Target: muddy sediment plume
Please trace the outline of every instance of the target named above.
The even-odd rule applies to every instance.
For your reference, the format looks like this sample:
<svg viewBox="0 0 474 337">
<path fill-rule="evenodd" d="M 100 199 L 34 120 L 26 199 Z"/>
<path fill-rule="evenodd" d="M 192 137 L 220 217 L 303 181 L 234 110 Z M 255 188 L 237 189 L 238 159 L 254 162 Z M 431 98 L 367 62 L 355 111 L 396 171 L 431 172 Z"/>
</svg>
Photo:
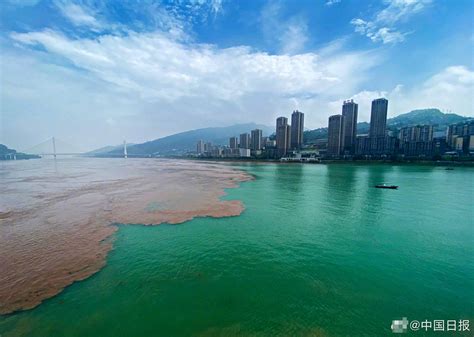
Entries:
<svg viewBox="0 0 474 337">
<path fill-rule="evenodd" d="M 219 200 L 225 193 L 224 189 L 236 187 L 237 183 L 251 179 L 249 175 L 225 165 L 192 161 L 180 161 L 145 159 L 69 159 L 56 162 L 45 160 L 18 164 L 14 163 L 3 165 L 0 172 L 3 184 L 0 211 L 0 315 L 35 307 L 45 299 L 53 296 L 75 281 L 85 279 L 104 266 L 106 257 L 112 246 L 111 236 L 117 228 L 114 223 L 154 225 L 163 223 L 178 224 L 196 217 L 219 217 L 240 215 L 244 207 L 239 200 Z"/>
</svg>

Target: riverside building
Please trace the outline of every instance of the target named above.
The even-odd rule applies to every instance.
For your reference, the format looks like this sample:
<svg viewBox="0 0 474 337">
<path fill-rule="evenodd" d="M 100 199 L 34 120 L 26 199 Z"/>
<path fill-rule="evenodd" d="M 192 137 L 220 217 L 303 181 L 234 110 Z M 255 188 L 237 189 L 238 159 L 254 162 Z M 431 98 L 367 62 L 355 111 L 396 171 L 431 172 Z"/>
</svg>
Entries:
<svg viewBox="0 0 474 337">
<path fill-rule="evenodd" d="M 296 110 L 292 112 L 291 121 L 291 133 L 290 148 L 295 150 L 299 150 L 301 149 L 303 145 L 304 125 L 304 115 L 301 111 Z"/>
<path fill-rule="evenodd" d="M 288 119 L 285 117 L 279 117 L 276 121 L 276 143 L 277 153 L 278 157 L 282 157 L 286 155 L 290 148 L 290 144 L 291 130 L 288 124 Z"/>
</svg>

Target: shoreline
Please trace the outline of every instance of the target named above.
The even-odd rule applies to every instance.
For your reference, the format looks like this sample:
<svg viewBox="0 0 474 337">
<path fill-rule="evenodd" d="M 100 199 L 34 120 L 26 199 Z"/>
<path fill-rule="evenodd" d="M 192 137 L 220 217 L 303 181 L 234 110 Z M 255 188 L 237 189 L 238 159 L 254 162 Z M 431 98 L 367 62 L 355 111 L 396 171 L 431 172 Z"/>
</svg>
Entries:
<svg viewBox="0 0 474 337">
<path fill-rule="evenodd" d="M 284 161 L 268 159 L 250 159 L 244 158 L 240 159 L 232 158 L 227 159 L 223 158 L 181 158 L 185 160 L 198 161 L 214 163 L 252 163 L 289 164 L 321 165 L 330 164 L 339 164 L 348 165 L 353 164 L 355 165 L 360 164 L 371 165 L 375 164 L 394 165 L 394 166 L 401 165 L 412 165 L 448 167 L 454 166 L 459 167 L 474 167 L 474 161 L 404 161 L 382 160 L 323 160 L 319 162 Z M 163 157 L 170 159 L 176 159 L 179 157 Z"/>
</svg>

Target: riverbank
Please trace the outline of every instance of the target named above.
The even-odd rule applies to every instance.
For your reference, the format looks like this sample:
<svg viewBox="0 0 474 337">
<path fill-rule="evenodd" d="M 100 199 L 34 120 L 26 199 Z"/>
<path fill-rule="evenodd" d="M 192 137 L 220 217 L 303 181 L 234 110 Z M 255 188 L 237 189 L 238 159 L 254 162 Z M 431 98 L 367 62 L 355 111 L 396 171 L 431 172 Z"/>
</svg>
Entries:
<svg viewBox="0 0 474 337">
<path fill-rule="evenodd" d="M 168 157 L 166 158 L 175 159 L 179 158 L 181 159 L 217 163 L 221 162 L 226 163 L 273 163 L 296 164 L 361 164 L 365 164 L 369 165 L 374 164 L 401 165 L 412 165 L 435 166 L 449 166 L 470 167 L 474 167 L 474 161 L 444 161 L 422 160 L 347 160 L 325 159 L 318 161 L 307 162 L 293 161 L 282 161 L 275 159 L 240 158 L 210 158 L 188 157 Z"/>
</svg>

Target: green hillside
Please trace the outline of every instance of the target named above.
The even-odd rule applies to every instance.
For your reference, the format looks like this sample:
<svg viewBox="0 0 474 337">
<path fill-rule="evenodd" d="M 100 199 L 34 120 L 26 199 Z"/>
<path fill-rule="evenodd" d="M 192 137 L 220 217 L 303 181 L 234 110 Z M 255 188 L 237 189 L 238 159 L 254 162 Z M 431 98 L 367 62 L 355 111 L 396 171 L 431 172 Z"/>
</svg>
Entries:
<svg viewBox="0 0 474 337">
<path fill-rule="evenodd" d="M 0 160 L 12 160 L 14 155 L 17 160 L 25 159 L 29 159 L 40 158 L 40 156 L 27 154 L 19 152 L 13 149 L 7 147 L 6 145 L 0 144 Z"/>
<path fill-rule="evenodd" d="M 128 147 L 127 150 L 129 155 L 139 155 L 158 154 L 163 155 L 182 154 L 189 151 L 194 151 L 196 148 L 196 143 L 200 140 L 217 145 L 226 145 L 229 141 L 229 137 L 236 136 L 245 132 L 250 133 L 250 131 L 257 128 L 262 129 L 264 135 L 268 135 L 274 132 L 274 128 L 266 126 L 250 123 L 248 124 L 241 124 L 225 127 L 215 127 L 199 129 L 179 133 L 140 144 L 136 144 Z M 100 153 L 100 155 L 120 155 L 124 150 L 120 147 L 110 151 Z"/>
</svg>

